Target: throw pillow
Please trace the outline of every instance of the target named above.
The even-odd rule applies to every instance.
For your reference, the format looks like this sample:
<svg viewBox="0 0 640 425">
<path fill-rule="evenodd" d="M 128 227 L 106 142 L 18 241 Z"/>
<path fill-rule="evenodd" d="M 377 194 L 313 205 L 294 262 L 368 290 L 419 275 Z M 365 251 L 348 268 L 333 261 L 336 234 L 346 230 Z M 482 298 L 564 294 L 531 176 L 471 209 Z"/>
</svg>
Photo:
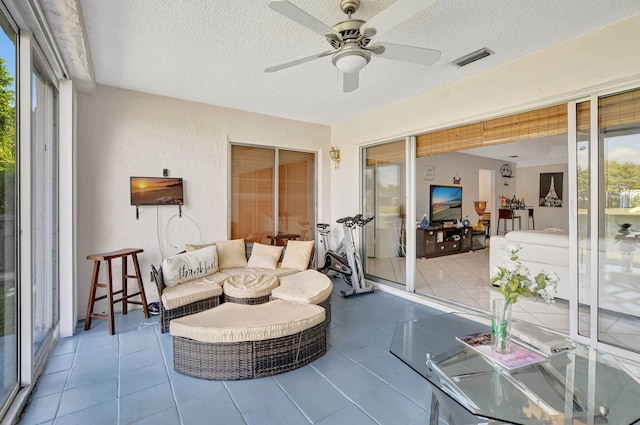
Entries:
<svg viewBox="0 0 640 425">
<path fill-rule="evenodd" d="M 247 266 L 251 268 L 257 268 L 276 269 L 278 261 L 282 253 L 284 247 L 280 246 L 274 246 L 257 243 L 254 243 Z"/>
<path fill-rule="evenodd" d="M 244 239 L 236 239 L 234 240 L 215 242 L 218 252 L 219 264 L 219 269 L 246 267 L 247 265 L 246 253 Z"/>
<path fill-rule="evenodd" d="M 204 277 L 214 273 L 218 270 L 218 258 L 216 245 L 198 250 L 175 255 L 167 258 L 163 260 L 162 267 L 163 278 L 165 286 L 173 286 L 198 278 Z"/>
<path fill-rule="evenodd" d="M 213 246 L 215 245 L 215 241 L 214 243 L 204 244 L 186 244 L 185 247 L 185 251 L 189 252 L 192 251 L 193 251 L 207 247 Z"/>
<path fill-rule="evenodd" d="M 306 270 L 310 261 L 314 246 L 314 241 L 295 241 L 289 240 L 287 243 L 281 267 L 293 269 L 301 271 Z"/>
</svg>

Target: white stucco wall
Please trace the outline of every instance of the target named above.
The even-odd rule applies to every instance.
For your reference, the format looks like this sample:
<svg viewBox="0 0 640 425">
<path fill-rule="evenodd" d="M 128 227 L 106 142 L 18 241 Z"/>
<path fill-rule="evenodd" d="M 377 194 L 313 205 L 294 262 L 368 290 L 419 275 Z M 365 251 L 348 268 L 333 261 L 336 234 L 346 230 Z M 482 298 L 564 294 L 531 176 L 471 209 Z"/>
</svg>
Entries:
<svg viewBox="0 0 640 425">
<path fill-rule="evenodd" d="M 158 264 L 162 257 L 182 250 L 182 244 L 227 239 L 228 159 L 229 141 L 298 149 L 317 152 L 318 166 L 319 219 L 327 220 L 329 208 L 329 185 L 325 183 L 331 165 L 327 153 L 330 142 L 330 127 L 278 118 L 102 86 L 98 86 L 94 95 L 79 94 L 78 100 L 77 186 L 78 198 L 77 214 L 78 316 L 85 317 L 92 263 L 86 259 L 86 255 L 130 247 L 145 249 L 139 260 L 149 298 L 156 299 L 156 291 L 149 278 L 150 264 Z M 185 202 L 182 219 L 178 217 L 178 208 L 171 206 L 154 206 L 140 207 L 140 219 L 136 220 L 135 207 L 130 206 L 129 176 L 162 176 L 162 168 L 168 168 L 171 177 L 184 177 Z M 118 282 L 120 270 L 118 261 L 113 273 Z"/>
</svg>

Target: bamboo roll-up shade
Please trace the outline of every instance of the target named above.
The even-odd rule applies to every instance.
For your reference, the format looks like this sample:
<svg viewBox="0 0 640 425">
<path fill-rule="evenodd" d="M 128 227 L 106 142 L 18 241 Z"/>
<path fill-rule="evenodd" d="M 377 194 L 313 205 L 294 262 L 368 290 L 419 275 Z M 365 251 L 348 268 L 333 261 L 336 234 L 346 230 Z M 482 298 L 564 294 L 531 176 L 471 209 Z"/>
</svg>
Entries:
<svg viewBox="0 0 640 425">
<path fill-rule="evenodd" d="M 455 128 L 417 136 L 417 157 L 425 156 L 517 141 L 537 138 L 567 133 L 567 108 L 566 103 L 550 107 L 463 126 Z"/>
<path fill-rule="evenodd" d="M 576 121 L 578 131 L 588 131 L 590 128 L 590 101 L 587 101 L 576 104 Z"/>
<path fill-rule="evenodd" d="M 610 129 L 618 127 L 624 127 L 640 123 L 640 90 L 634 90 L 628 92 L 600 98 L 598 106 L 599 110 L 599 129 Z"/>
<path fill-rule="evenodd" d="M 366 162 L 367 166 L 371 166 L 383 164 L 396 163 L 404 162 L 405 158 L 405 141 L 399 141 L 366 148 Z"/>
</svg>

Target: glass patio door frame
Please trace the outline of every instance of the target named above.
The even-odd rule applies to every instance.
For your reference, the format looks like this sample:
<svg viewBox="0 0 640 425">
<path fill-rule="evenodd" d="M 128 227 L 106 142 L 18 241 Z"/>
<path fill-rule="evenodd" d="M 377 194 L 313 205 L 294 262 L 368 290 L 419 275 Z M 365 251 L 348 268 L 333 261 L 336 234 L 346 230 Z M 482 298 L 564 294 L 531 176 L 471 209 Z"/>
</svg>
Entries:
<svg viewBox="0 0 640 425">
<path fill-rule="evenodd" d="M 600 221 L 604 219 L 600 211 L 601 203 L 599 187 L 605 183 L 599 171 L 604 160 L 603 153 L 600 147 L 599 108 L 599 98 L 639 88 L 635 85 L 596 93 L 586 98 L 568 102 L 569 144 L 569 160 L 568 169 L 572 171 L 569 176 L 569 192 L 575 195 L 570 197 L 569 211 L 570 215 L 569 232 L 571 236 L 570 241 L 570 283 L 571 287 L 570 310 L 570 337 L 595 349 L 601 349 L 613 354 L 640 363 L 640 353 L 615 346 L 599 340 L 600 304 L 599 296 L 600 286 L 600 247 L 604 242 L 600 240 Z M 580 335 L 579 330 L 579 283 L 578 279 L 579 267 L 578 203 L 577 198 L 578 189 L 577 174 L 577 115 L 576 108 L 578 103 L 590 101 L 590 135 L 588 143 L 589 157 L 589 218 L 588 222 L 590 238 L 589 243 L 589 297 L 590 301 L 589 320 L 589 335 Z"/>
<path fill-rule="evenodd" d="M 405 196 L 404 200 L 405 210 L 405 227 L 406 231 L 405 242 L 405 292 L 415 292 L 416 242 L 416 233 L 413 226 L 416 221 L 415 205 L 415 176 L 414 176 L 416 153 L 416 136 L 408 136 L 403 139 L 388 140 L 381 142 L 360 146 L 359 165 L 361 172 L 359 173 L 360 179 L 359 185 L 360 191 L 359 197 L 360 201 L 360 211 L 365 212 L 368 202 L 366 198 L 366 186 L 368 178 L 367 169 L 367 158 L 366 154 L 368 148 L 391 143 L 396 143 L 404 140 L 405 146 L 405 153 L 404 158 L 406 164 L 405 179 Z M 367 241 L 367 233 L 364 228 L 358 228 L 358 234 L 360 242 L 359 247 L 360 258 L 365 260 L 367 253 L 366 254 Z M 365 278 L 369 278 L 373 276 L 368 274 L 366 266 L 367 262 L 362 260 Z"/>
<path fill-rule="evenodd" d="M 42 340 L 37 353 L 34 347 L 34 298 L 33 294 L 35 234 L 36 230 L 33 220 L 36 212 L 32 193 L 36 183 L 34 174 L 43 171 L 34 169 L 34 139 L 35 129 L 33 125 L 32 105 L 33 87 L 32 79 L 38 62 L 37 67 L 53 90 L 58 91 L 57 80 L 43 52 L 30 31 L 20 31 L 18 51 L 18 93 L 17 106 L 18 112 L 19 178 L 20 184 L 18 189 L 20 230 L 19 245 L 19 307 L 20 311 L 19 318 L 20 345 L 19 350 L 19 379 L 21 388 L 29 388 L 43 369 L 47 359 L 59 335 L 59 320 L 60 304 L 58 278 L 58 219 L 57 212 L 52 216 L 46 218 L 46 246 L 53 249 L 47 253 L 52 269 L 46 271 L 47 285 L 55 280 L 55 293 L 47 299 L 55 303 L 47 312 L 53 314 L 47 334 Z M 47 139 L 51 144 L 48 156 L 56 155 L 49 174 L 56 173 L 54 185 L 59 183 L 57 149 L 52 146 L 57 143 L 59 113 L 56 96 L 53 116 L 47 116 L 55 121 L 50 123 L 54 134 L 47 134 Z M 56 197 L 55 205 L 50 202 L 48 211 L 58 206 L 57 198 L 59 194 L 56 187 L 53 192 L 47 192 L 48 200 L 52 201 L 52 197 Z"/>
</svg>

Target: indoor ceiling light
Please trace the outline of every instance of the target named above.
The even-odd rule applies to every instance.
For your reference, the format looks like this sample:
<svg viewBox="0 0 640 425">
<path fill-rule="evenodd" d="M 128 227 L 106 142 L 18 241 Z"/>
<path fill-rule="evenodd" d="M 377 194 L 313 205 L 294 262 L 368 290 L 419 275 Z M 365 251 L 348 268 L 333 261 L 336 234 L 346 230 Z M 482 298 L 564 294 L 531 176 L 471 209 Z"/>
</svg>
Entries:
<svg viewBox="0 0 640 425">
<path fill-rule="evenodd" d="M 365 67 L 370 60 L 371 56 L 368 51 L 356 47 L 352 48 L 343 48 L 343 50 L 335 54 L 332 59 L 334 66 L 345 73 L 356 73 Z"/>
</svg>

